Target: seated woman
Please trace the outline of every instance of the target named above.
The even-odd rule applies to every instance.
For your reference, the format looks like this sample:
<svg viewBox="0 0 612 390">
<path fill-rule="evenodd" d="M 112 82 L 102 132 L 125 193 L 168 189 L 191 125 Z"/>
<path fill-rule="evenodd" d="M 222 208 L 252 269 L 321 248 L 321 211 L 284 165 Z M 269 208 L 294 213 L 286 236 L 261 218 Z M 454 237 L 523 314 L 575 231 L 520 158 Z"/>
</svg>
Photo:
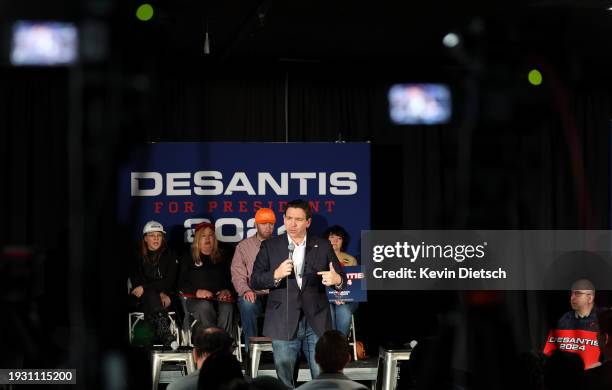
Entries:
<svg viewBox="0 0 612 390">
<path fill-rule="evenodd" d="M 153 329 L 155 339 L 168 347 L 174 340 L 170 328 L 170 322 L 166 311 L 171 303 L 170 295 L 176 280 L 178 265 L 177 258 L 166 244 L 163 225 L 155 221 L 148 221 L 143 229 L 143 235 L 135 261 L 131 262 L 130 279 L 133 288 L 130 294 L 131 306 L 144 312 L 145 320 Z M 156 340 L 145 340 L 145 343 L 151 345 Z"/>
<path fill-rule="evenodd" d="M 350 237 L 345 229 L 338 225 L 335 225 L 326 230 L 323 236 L 329 240 L 338 259 L 341 266 L 354 266 L 358 265 L 357 260 L 352 256 L 344 252 L 349 243 Z M 337 330 L 348 336 L 351 323 L 351 317 L 358 307 L 358 302 L 350 302 L 336 301 L 330 305 L 333 329 Z"/>
<path fill-rule="evenodd" d="M 214 225 L 204 222 L 195 226 L 195 236 L 189 253 L 182 258 L 179 280 L 179 288 L 181 293 L 187 295 L 187 309 L 201 325 L 207 328 L 212 326 L 221 328 L 230 334 L 232 329 L 234 312 L 230 266 L 230 262 L 220 250 L 215 234 Z"/>
</svg>

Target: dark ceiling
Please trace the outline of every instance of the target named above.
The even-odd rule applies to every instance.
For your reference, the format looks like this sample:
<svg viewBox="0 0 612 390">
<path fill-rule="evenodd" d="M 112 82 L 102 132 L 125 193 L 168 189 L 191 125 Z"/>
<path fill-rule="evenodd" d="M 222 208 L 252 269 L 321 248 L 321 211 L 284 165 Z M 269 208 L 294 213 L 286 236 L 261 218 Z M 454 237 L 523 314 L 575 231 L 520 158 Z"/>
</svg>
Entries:
<svg viewBox="0 0 612 390">
<path fill-rule="evenodd" d="M 432 1 L 427 3 L 411 1 L 395 2 L 358 2 L 347 0 L 328 1 L 314 0 L 303 2 L 270 0 L 255 2 L 229 0 L 218 2 L 204 2 L 189 0 L 153 1 L 157 13 L 150 29 L 178 54 L 203 55 L 204 32 L 208 26 L 212 47 L 212 56 L 225 59 L 235 56 L 246 56 L 321 60 L 340 57 L 363 58 L 375 56 L 396 57 L 435 56 L 443 50 L 441 39 L 448 31 L 456 31 L 464 35 L 467 45 L 484 46 L 489 50 L 512 50 L 514 46 L 547 49 L 579 49 L 596 52 L 609 45 L 612 21 L 612 12 L 606 10 L 612 1 L 533 1 L 525 2 L 475 1 L 469 2 L 447 1 Z M 128 20 L 133 15 L 133 1 L 121 6 Z M 139 23 L 134 22 L 129 24 L 137 29 Z"/>
<path fill-rule="evenodd" d="M 128 64 L 155 62 L 238 64 L 261 62 L 325 62 L 414 65 L 426 67 L 434 65 L 455 66 L 466 58 L 486 62 L 490 61 L 515 62 L 524 57 L 539 56 L 567 68 L 612 65 L 612 11 L 607 10 L 612 0 L 580 0 L 454 1 L 448 0 L 359 2 L 347 0 L 310 0 L 306 2 L 272 0 L 248 1 L 149 0 L 155 10 L 155 17 L 149 22 L 137 21 L 134 15 L 136 7 L 144 1 L 80 0 L 60 0 L 51 2 L 42 0 L 0 1 L 0 20 L 6 23 L 17 18 L 43 19 L 52 18 L 86 20 L 99 18 L 107 22 L 112 35 L 110 52 Z M 463 37 L 462 51 L 451 52 L 440 42 L 448 31 L 455 31 Z M 208 28 L 212 53 L 204 55 L 204 37 Z"/>
</svg>

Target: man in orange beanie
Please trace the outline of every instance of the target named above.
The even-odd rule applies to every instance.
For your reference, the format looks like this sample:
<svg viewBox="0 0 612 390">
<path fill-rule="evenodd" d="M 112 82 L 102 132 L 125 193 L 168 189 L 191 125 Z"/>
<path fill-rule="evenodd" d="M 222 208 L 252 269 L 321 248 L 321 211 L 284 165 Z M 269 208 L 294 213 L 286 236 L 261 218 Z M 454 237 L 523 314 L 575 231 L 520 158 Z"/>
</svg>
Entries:
<svg viewBox="0 0 612 390">
<path fill-rule="evenodd" d="M 256 291 L 251 288 L 250 280 L 255 259 L 260 248 L 261 242 L 272 237 L 273 232 L 276 219 L 274 212 L 268 208 L 262 208 L 257 211 L 255 216 L 256 234 L 243 240 L 237 245 L 231 266 L 232 282 L 239 296 L 238 302 L 245 339 L 246 352 L 248 353 L 248 345 L 249 337 L 258 336 L 257 318 L 262 316 L 264 312 L 265 298 L 268 294 L 268 290 Z"/>
</svg>

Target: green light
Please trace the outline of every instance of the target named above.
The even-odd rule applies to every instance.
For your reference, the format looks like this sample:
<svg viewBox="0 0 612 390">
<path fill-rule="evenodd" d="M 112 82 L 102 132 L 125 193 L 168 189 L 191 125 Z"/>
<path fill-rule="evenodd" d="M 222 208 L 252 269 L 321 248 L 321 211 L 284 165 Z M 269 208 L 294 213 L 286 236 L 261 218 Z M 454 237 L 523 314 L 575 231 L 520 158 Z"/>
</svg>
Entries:
<svg viewBox="0 0 612 390">
<path fill-rule="evenodd" d="M 532 69 L 528 74 L 528 79 L 531 85 L 537 86 L 541 84 L 543 79 L 541 72 L 535 69 Z"/>
<path fill-rule="evenodd" d="M 136 15 L 137 18 L 142 21 L 146 21 L 150 20 L 153 16 L 154 15 L 154 11 L 153 7 L 149 4 L 146 3 L 141 5 L 137 8 Z"/>
</svg>

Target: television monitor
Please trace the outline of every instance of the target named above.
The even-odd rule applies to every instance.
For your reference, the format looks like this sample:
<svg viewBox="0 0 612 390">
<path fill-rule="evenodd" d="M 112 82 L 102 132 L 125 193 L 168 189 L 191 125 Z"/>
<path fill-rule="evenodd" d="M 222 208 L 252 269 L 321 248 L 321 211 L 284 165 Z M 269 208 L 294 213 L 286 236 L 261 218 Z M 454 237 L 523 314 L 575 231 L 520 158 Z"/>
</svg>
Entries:
<svg viewBox="0 0 612 390">
<path fill-rule="evenodd" d="M 12 65 L 19 66 L 62 66 L 74 64 L 78 59 L 78 31 L 76 25 L 68 22 L 48 21 L 17 21 L 13 24 L 10 54 L 10 61 Z"/>
<path fill-rule="evenodd" d="M 414 83 L 412 84 L 395 84 L 390 87 L 388 92 L 389 114 L 392 123 L 399 125 L 427 125 L 444 124 L 449 122 L 451 118 L 452 108 L 451 92 L 448 86 L 444 84 L 420 83 L 421 84 Z"/>
</svg>

